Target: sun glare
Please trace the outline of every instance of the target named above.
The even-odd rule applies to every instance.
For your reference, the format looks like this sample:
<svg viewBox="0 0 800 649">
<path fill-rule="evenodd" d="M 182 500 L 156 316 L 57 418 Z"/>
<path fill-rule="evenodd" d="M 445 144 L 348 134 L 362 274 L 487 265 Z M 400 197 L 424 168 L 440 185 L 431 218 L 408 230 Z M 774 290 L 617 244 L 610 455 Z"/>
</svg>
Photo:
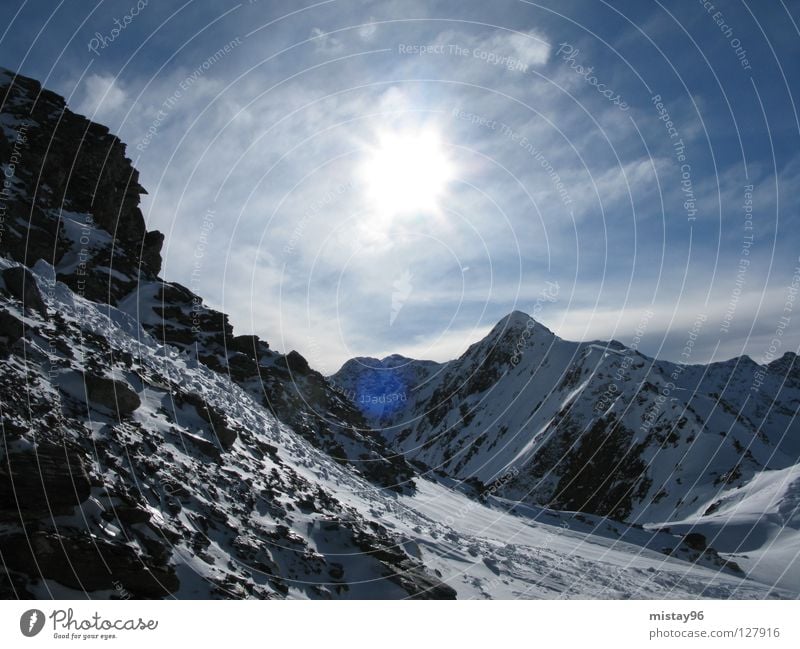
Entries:
<svg viewBox="0 0 800 649">
<path fill-rule="evenodd" d="M 432 130 L 417 132 L 385 132 L 378 135 L 376 143 L 362 166 L 361 175 L 367 199 L 372 207 L 383 216 L 414 212 L 435 212 L 448 184 L 453 179 L 453 166 L 438 135 Z"/>
</svg>

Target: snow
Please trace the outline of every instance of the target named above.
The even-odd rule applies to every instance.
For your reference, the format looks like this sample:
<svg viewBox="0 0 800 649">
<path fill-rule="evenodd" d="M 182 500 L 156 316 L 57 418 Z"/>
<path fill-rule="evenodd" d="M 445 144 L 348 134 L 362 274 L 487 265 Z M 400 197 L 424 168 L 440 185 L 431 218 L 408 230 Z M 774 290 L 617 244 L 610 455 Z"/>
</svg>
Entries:
<svg viewBox="0 0 800 649">
<path fill-rule="evenodd" d="M 246 484 L 254 495 L 263 492 L 268 475 L 296 473 L 306 493 L 322 492 L 348 511 L 391 532 L 400 551 L 422 560 L 428 571 L 456 590 L 458 598 L 757 598 L 798 596 L 797 575 L 775 575 L 779 563 L 797 550 L 796 536 L 775 532 L 773 548 L 749 552 L 749 564 L 733 553 L 736 563 L 754 567 L 748 580 L 709 564 L 695 563 L 661 553 L 661 545 L 680 541 L 676 536 L 567 512 L 557 512 L 499 497 L 471 498 L 459 491 L 457 479 L 448 484 L 418 477 L 416 493 L 403 495 L 375 487 L 313 446 L 277 419 L 244 388 L 157 341 L 138 326 L 136 318 L 158 287 L 145 284 L 143 294 L 122 301 L 119 309 L 94 305 L 59 283 L 55 291 L 43 291 L 50 310 L 60 311 L 67 323 L 103 336 L 115 350 L 130 352 L 137 360 L 137 375 L 111 367 L 106 374 L 128 382 L 139 394 L 142 404 L 133 415 L 135 424 L 111 428 L 100 418 L 94 423 L 94 435 L 113 435 L 132 444 L 140 442 L 141 430 L 152 431 L 164 440 L 157 458 L 160 483 L 142 486 L 151 504 L 147 510 L 162 529 L 195 529 L 208 541 L 200 553 L 189 542 L 177 541 L 172 559 L 181 584 L 175 597 L 207 597 L 211 591 L 235 598 L 247 595 L 240 582 L 242 562 L 229 554 L 230 537 L 221 529 L 197 530 L 198 514 L 209 507 L 240 532 L 261 535 L 257 550 L 285 568 L 288 597 L 309 597 L 314 585 L 338 588 L 327 574 L 302 571 L 318 561 L 341 564 L 349 589 L 336 595 L 347 598 L 405 597 L 407 593 L 385 577 L 381 564 L 366 557 L 337 522 L 299 506 L 293 488 L 278 485 L 270 499 L 257 498 L 255 508 L 244 516 L 233 507 L 237 497 L 232 485 Z M 737 501 L 733 493 L 714 516 L 704 518 L 703 524 L 712 525 L 738 506 L 742 521 L 761 511 L 790 522 L 782 527 L 797 530 L 798 475 L 788 469 L 760 476 Z M 198 463 L 189 443 L 192 436 L 212 440 L 207 424 L 189 406 L 176 406 L 171 397 L 177 388 L 197 395 L 222 412 L 244 432 L 223 464 Z M 100 515 L 116 505 L 101 494 L 96 494 L 67 521 L 89 526 L 95 534 L 112 540 L 121 529 Z M 532 437 L 509 438 L 499 460 L 486 471 L 525 463 L 539 436 L 552 427 L 552 415 L 542 415 Z M 191 488 L 192 497 L 174 518 L 166 516 L 158 503 L 169 501 L 172 482 Z M 561 409 L 589 386 L 586 377 L 554 398 Z M 265 441 L 277 448 L 281 464 L 253 453 L 252 441 Z M 56 584 L 42 581 L 38 594 L 49 596 L 74 594 Z M 290 527 L 290 539 L 277 544 L 267 536 L 281 524 Z M 39 263 L 33 271 L 44 288 L 53 268 Z M 506 412 L 511 421 L 533 421 L 528 410 Z M 276 505 L 291 506 L 291 514 L 282 520 L 270 508 Z M 270 577 L 248 568 L 248 578 L 267 585 Z M 291 547 L 291 537 L 305 544 L 302 555 Z M 420 373 L 423 378 L 442 367 L 433 363 Z M 688 519 L 679 525 L 692 526 L 698 523 Z M 777 579 L 782 589 L 772 588 L 772 579 Z M 488 455 L 478 460 L 490 466 Z M 80 386 L 67 385 L 67 393 Z M 768 519 L 779 528 L 779 519 Z"/>
<path fill-rule="evenodd" d="M 795 465 L 781 470 L 765 471 L 757 475 L 743 487 L 724 491 L 714 498 L 715 510 L 712 514 L 702 515 L 713 503 L 708 501 L 698 508 L 698 515 L 666 524 L 672 530 L 684 533 L 689 531 L 700 532 L 706 536 L 710 544 L 744 568 L 752 578 L 793 590 L 800 588 L 800 466 Z"/>
<path fill-rule="evenodd" d="M 760 395 L 749 395 L 755 363 L 747 357 L 707 366 L 682 366 L 650 359 L 617 343 L 574 343 L 563 341 L 519 312 L 502 319 L 487 337 L 474 345 L 460 358 L 417 375 L 418 383 L 409 383 L 410 397 L 399 412 L 372 420 L 397 449 L 460 482 L 474 476 L 485 484 L 513 472 L 516 478 L 500 491 L 531 504 L 548 501 L 559 480 L 557 472 L 601 415 L 618 419 L 632 432 L 629 448 L 644 444 L 640 455 L 650 482 L 644 495 L 633 502 L 628 521 L 682 533 L 697 531 L 706 535 L 709 545 L 742 568 L 750 578 L 797 592 L 800 587 L 800 568 L 795 515 L 797 483 L 794 478 L 800 458 L 800 436 L 794 419 L 796 408 L 780 405 L 800 402 L 798 384 L 772 370 Z M 369 383 L 368 371 L 348 363 L 331 379 L 345 386 Z M 530 473 L 541 454 L 553 443 L 559 444 L 546 473 Z M 431 420 L 430 414 L 445 404 L 447 412 L 441 420 Z M 471 379 L 482 372 L 488 379 L 470 388 Z M 713 515 L 702 516 L 717 501 L 723 502 Z M 653 425 L 643 425 L 651 414 L 656 415 Z M 406 368 L 419 362 L 404 358 Z M 663 439 L 653 435 L 661 424 Z M 750 540 L 739 548 L 742 536 Z M 773 510 L 780 501 L 780 516 Z"/>
</svg>

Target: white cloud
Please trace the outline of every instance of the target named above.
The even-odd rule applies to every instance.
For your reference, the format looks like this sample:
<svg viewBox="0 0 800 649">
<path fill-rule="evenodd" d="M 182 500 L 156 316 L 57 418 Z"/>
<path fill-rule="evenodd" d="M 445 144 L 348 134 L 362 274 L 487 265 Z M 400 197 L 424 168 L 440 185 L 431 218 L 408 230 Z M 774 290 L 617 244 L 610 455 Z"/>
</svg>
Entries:
<svg viewBox="0 0 800 649">
<path fill-rule="evenodd" d="M 342 42 L 337 38 L 325 32 L 318 27 L 314 27 L 311 31 L 311 36 L 314 40 L 315 47 L 317 51 L 326 54 L 334 54 L 340 52 L 343 48 Z"/>
<path fill-rule="evenodd" d="M 215 99 L 224 86 L 222 67 L 191 89 L 171 111 L 140 165 L 147 190 L 145 209 L 150 226 L 167 231 L 165 273 L 168 279 L 188 283 L 200 218 L 210 206 L 217 209 L 216 227 L 203 262 L 200 294 L 229 313 L 238 333 L 257 332 L 279 349 L 297 349 L 319 370 L 332 373 L 349 356 L 397 353 L 443 360 L 457 356 L 512 307 L 530 310 L 546 277 L 563 283 L 560 300 L 539 315 L 549 327 L 564 338 L 626 338 L 639 317 L 638 309 L 656 289 L 666 322 L 680 296 L 666 288 L 685 263 L 686 236 L 681 224 L 672 153 L 653 147 L 655 169 L 665 193 L 668 249 L 661 269 L 662 231 L 655 171 L 631 132 L 629 117 L 604 100 L 592 103 L 590 116 L 575 107 L 572 99 L 539 75 L 471 57 L 399 55 L 396 47 L 385 53 L 349 59 L 291 76 L 320 60 L 319 52 L 331 54 L 353 45 L 361 48 L 372 27 L 329 35 L 307 24 L 300 33 L 316 36 L 317 53 L 310 47 L 272 67 L 258 66 Z M 329 202 L 323 197 L 337 186 L 351 182 L 358 157 L 376 130 L 415 127 L 434 123 L 457 157 L 460 176 L 448 198 L 446 220 L 420 219 L 407 229 L 417 236 L 404 243 L 383 225 L 362 218 L 363 197 L 357 185 Z M 415 43 L 452 43 L 517 59 L 531 67 L 545 64 L 551 47 L 539 32 L 441 31 L 439 22 L 425 30 L 414 24 Z M 125 113 L 136 79 L 121 87 L 110 77 L 94 75 L 88 79 L 81 106 Z M 522 135 L 541 150 L 569 191 L 576 218 L 567 211 L 545 166 L 520 144 Z M 150 85 L 140 105 L 153 110 L 172 94 L 183 73 Z M 410 268 L 413 287 L 392 322 L 393 282 Z M 380 46 L 411 42 L 405 25 L 380 25 Z M 712 255 L 692 256 L 692 277 L 704 293 Z M 510 126 L 516 136 L 453 115 L 454 107 Z M 663 125 L 646 113 L 640 122 L 645 135 L 663 139 Z M 732 177 L 723 199 L 729 206 L 741 203 L 741 182 Z M 154 117 L 140 117 L 126 141 L 135 144 Z M 730 273 L 716 298 L 726 306 L 732 286 Z M 359 236 L 374 229 L 377 243 L 391 241 L 394 247 L 366 244 Z M 755 305 L 743 300 L 737 313 L 743 324 Z M 595 178 L 607 218 L 604 224 L 590 179 Z M 692 317 L 695 301 L 683 297 L 680 309 Z M 636 237 L 628 196 L 629 182 L 636 210 Z M 580 303 L 571 301 L 571 277 L 580 291 Z M 322 201 L 322 208 L 305 220 L 309 207 Z M 602 312 L 590 309 L 599 291 Z M 672 327 L 679 339 L 685 324 L 682 320 Z M 573 73 L 551 65 L 557 77 Z M 732 234 L 741 238 L 740 218 Z M 393 81 L 417 78 L 442 82 Z M 698 195 L 706 189 L 698 178 Z"/>
<path fill-rule="evenodd" d="M 496 323 L 491 325 L 459 328 L 450 328 L 443 332 L 396 345 L 392 347 L 387 347 L 377 352 L 375 356 L 381 358 L 396 353 L 411 358 L 444 362 L 457 358 L 465 352 L 469 346 L 485 337 Z"/>
<path fill-rule="evenodd" d="M 366 42 L 371 42 L 374 38 L 377 32 L 377 26 L 374 21 L 375 19 L 370 15 L 369 21 L 358 29 L 358 34 L 361 39 Z"/>
<path fill-rule="evenodd" d="M 544 36 L 533 30 L 523 32 L 517 32 L 497 31 L 482 42 L 481 46 L 485 49 L 490 49 L 504 55 L 513 56 L 519 59 L 525 64 L 533 66 L 540 66 L 545 64 L 549 57 L 551 49 L 550 44 Z"/>
<path fill-rule="evenodd" d="M 95 122 L 106 123 L 113 122 L 119 110 L 127 106 L 128 102 L 127 95 L 116 78 L 111 75 L 91 74 L 83 80 L 83 93 L 82 97 L 76 106 L 76 112 L 86 115 Z"/>
</svg>

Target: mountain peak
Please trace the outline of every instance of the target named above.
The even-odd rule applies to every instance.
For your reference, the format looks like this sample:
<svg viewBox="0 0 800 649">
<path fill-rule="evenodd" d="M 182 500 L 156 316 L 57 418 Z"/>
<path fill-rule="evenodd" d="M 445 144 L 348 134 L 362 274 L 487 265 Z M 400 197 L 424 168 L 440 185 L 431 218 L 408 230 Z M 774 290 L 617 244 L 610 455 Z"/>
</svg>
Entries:
<svg viewBox="0 0 800 649">
<path fill-rule="evenodd" d="M 501 318 L 500 322 L 506 321 L 510 323 L 526 323 L 530 320 L 535 320 L 528 314 L 520 310 L 514 310 L 511 312 L 502 318 Z"/>
<path fill-rule="evenodd" d="M 527 329 L 530 333 L 537 332 L 542 332 L 551 335 L 555 335 L 550 330 L 538 321 L 528 314 L 519 310 L 514 310 L 499 320 L 489 333 L 487 337 L 493 339 L 510 335 L 518 335 Z"/>
<path fill-rule="evenodd" d="M 405 365 L 413 362 L 415 360 L 397 353 L 386 356 L 380 360 L 381 364 L 385 367 L 396 367 L 400 365 Z"/>
</svg>

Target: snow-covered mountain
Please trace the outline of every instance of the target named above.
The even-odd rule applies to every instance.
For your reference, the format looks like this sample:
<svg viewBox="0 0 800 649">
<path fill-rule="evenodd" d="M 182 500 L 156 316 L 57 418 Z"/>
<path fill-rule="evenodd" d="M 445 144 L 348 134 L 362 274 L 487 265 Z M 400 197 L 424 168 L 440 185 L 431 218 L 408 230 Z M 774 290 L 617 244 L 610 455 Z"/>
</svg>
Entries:
<svg viewBox="0 0 800 649">
<path fill-rule="evenodd" d="M 469 393 L 477 398 L 503 379 L 503 351 L 490 350 L 492 372 L 480 372 L 484 340 L 459 361 L 443 365 L 390 358 L 382 362 L 400 383 L 388 408 L 377 399 L 368 409 L 342 391 L 346 383 L 365 393 L 371 375 L 352 367 L 341 378 L 322 378 L 297 352 L 277 353 L 256 336 L 235 336 L 225 314 L 208 308 L 187 288 L 160 278 L 162 234 L 147 231 L 138 204 L 143 191 L 122 143 L 105 128 L 67 110 L 64 100 L 31 80 L 0 69 L 0 161 L 6 182 L 0 201 L 0 597 L 352 598 L 553 597 L 795 597 L 800 589 L 766 580 L 706 545 L 706 539 L 692 532 L 689 508 L 669 531 L 539 506 L 526 492 L 535 462 L 524 454 L 489 473 L 473 462 L 478 456 L 491 460 L 479 438 L 458 437 L 466 452 L 478 448 L 462 466 L 435 459 L 457 443 L 433 436 L 425 450 L 413 448 L 415 436 L 460 417 L 460 398 L 429 416 L 426 409 L 466 367 Z M 750 482 L 749 511 L 778 489 L 774 481 Z M 374 427 L 399 426 L 389 445 Z M 739 501 L 723 497 L 716 510 L 721 517 Z M 444 474 L 461 477 L 472 470 L 470 490 Z M 445 472 L 433 479 L 423 464 Z M 775 505 L 777 515 L 786 515 L 786 503 Z M 502 448 L 515 442 L 504 432 Z M 519 422 L 509 414 L 509 431 Z M 507 326 L 494 337 L 505 339 Z"/>
<path fill-rule="evenodd" d="M 473 345 L 459 359 L 439 365 L 394 356 L 381 360 L 361 358 L 349 361 L 330 379 L 361 408 L 371 425 L 381 428 L 392 447 L 432 473 L 461 481 L 475 491 L 496 483 L 498 495 L 517 501 L 652 526 L 702 532 L 724 540 L 718 548 L 737 555 L 752 547 L 756 538 L 762 551 L 777 530 L 767 535 L 761 529 L 765 521 L 751 518 L 758 507 L 749 506 L 750 526 L 757 525 L 747 544 L 730 541 L 732 527 L 748 525 L 738 515 L 722 530 L 723 513 L 762 483 L 772 484 L 773 506 L 783 512 L 784 561 L 790 578 L 800 582 L 800 535 L 798 535 L 796 486 L 792 480 L 800 460 L 800 364 L 791 352 L 767 366 L 759 366 L 746 356 L 722 363 L 690 366 L 651 359 L 617 342 L 569 343 L 519 311 L 502 319 L 483 340 Z M 673 521 L 695 521 L 675 528 Z M 794 553 L 795 559 L 786 564 L 786 555 Z"/>
</svg>

